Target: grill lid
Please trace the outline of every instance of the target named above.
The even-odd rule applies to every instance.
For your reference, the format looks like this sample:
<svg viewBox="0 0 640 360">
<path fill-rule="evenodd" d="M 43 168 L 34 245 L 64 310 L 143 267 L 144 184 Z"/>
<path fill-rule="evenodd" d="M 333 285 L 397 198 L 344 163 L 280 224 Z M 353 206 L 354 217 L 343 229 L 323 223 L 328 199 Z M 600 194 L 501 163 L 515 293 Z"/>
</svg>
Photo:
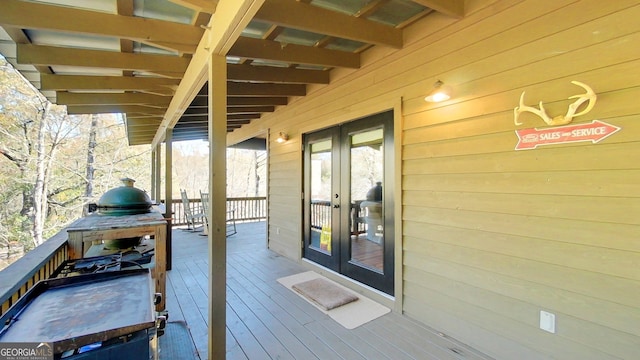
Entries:
<svg viewBox="0 0 640 360">
<path fill-rule="evenodd" d="M 149 212 L 152 203 L 146 192 L 133 186 L 135 180 L 128 178 L 121 179 L 124 185 L 110 190 L 109 190 L 103 194 L 98 203 L 98 211 L 103 214 L 110 215 L 126 215 L 139 214 Z"/>
</svg>

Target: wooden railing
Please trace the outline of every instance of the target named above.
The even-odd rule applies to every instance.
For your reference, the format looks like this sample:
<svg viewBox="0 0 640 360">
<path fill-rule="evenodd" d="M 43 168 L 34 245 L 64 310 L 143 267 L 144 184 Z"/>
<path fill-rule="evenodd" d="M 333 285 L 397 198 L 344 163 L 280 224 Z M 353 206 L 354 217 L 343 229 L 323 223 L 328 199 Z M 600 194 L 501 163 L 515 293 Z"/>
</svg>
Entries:
<svg viewBox="0 0 640 360">
<path fill-rule="evenodd" d="M 320 230 L 326 226 L 331 226 L 332 205 L 331 201 L 319 200 L 311 200 L 311 209 L 310 213 L 311 219 L 311 229 Z M 364 200 L 356 200 L 352 202 L 350 212 L 350 228 L 351 234 L 359 234 L 366 231 L 365 225 L 363 219 L 364 214 L 360 205 Z"/>
<path fill-rule="evenodd" d="M 32 250 L 0 272 L 0 315 L 3 314 L 40 280 L 48 279 L 65 261 L 69 260 L 68 239 L 67 229 L 65 228 L 39 246 Z M 266 197 L 253 197 L 249 198 L 227 198 L 227 209 L 234 209 L 233 215 L 236 222 L 251 221 L 260 221 L 266 219 Z M 174 214 L 174 220 L 173 225 L 186 225 L 184 217 L 184 209 L 181 200 L 175 200 L 171 203 Z M 191 199 L 189 203 L 195 211 L 200 212 L 201 199 Z"/>
<path fill-rule="evenodd" d="M 259 221 L 266 220 L 266 197 L 243 197 L 239 198 L 227 198 L 227 208 L 228 212 L 232 218 L 228 219 L 238 222 Z M 181 199 L 174 199 L 171 204 L 171 208 L 173 213 L 173 226 L 187 225 L 184 209 L 184 206 Z M 201 199 L 189 199 L 189 203 L 192 213 L 198 213 L 202 212 Z"/>
<path fill-rule="evenodd" d="M 0 272 L 0 302 L 1 304 L 0 315 L 4 314 L 15 302 L 40 280 L 48 279 L 51 275 L 64 261 L 68 260 L 69 254 L 67 244 L 67 231 L 65 228 L 44 243 L 32 250 Z"/>
<path fill-rule="evenodd" d="M 317 200 L 311 200 L 311 209 L 310 213 L 311 219 L 311 228 L 320 230 L 322 227 L 331 226 L 331 201 Z"/>
</svg>

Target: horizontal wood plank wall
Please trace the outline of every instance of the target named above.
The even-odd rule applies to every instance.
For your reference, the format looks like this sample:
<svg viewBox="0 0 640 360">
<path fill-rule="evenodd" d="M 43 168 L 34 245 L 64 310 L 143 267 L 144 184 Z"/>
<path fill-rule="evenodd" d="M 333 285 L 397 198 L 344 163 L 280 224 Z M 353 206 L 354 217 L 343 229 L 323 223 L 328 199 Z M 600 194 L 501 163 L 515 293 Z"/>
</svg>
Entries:
<svg viewBox="0 0 640 360">
<path fill-rule="evenodd" d="M 301 220 L 301 134 L 355 118 L 357 114 L 380 110 L 378 104 L 402 98 L 403 116 L 402 178 L 403 258 L 403 313 L 500 359 L 554 358 L 561 359 L 636 359 L 640 350 L 640 141 L 640 7 L 637 0 L 600 1 L 596 0 L 513 0 L 493 1 L 469 0 L 467 15 L 459 21 L 435 13 L 406 29 L 403 50 L 376 48 L 363 53 L 361 70 L 333 70 L 330 86 L 311 85 L 305 98 L 292 99 L 289 105 L 230 136 L 237 137 L 269 129 L 272 133 L 287 132 L 291 139 L 285 144 L 271 143 L 269 183 L 270 248 L 295 260 L 300 258 Z M 572 100 L 566 98 L 584 92 L 570 81 L 575 79 L 591 86 L 598 95 L 597 105 L 589 114 L 576 118 L 573 123 L 585 123 L 597 119 L 621 127 L 621 131 L 594 145 L 586 142 L 542 147 L 534 150 L 514 151 L 517 140 L 514 130 L 546 126 L 538 117 L 528 113 L 521 115 L 522 126 L 514 126 L 513 111 L 523 90 L 527 106 L 543 101 L 549 115 L 564 114 Z M 442 104 L 428 104 L 422 99 L 438 78 L 454 88 L 454 98 Z M 556 314 L 556 335 L 539 330 L 540 310 Z"/>
</svg>

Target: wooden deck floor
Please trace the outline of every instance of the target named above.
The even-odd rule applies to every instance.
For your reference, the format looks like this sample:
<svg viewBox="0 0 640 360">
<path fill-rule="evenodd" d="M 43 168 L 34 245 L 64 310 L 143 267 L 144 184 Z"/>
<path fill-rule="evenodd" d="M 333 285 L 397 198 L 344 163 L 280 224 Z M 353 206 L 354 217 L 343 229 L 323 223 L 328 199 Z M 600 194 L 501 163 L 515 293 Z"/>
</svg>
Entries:
<svg viewBox="0 0 640 360">
<path fill-rule="evenodd" d="M 238 233 L 228 238 L 227 267 L 227 359 L 427 359 L 490 359 L 446 336 L 440 335 L 399 314 L 391 313 L 352 330 L 348 330 L 287 289 L 276 281 L 280 277 L 291 275 L 307 270 L 294 262 L 266 249 L 265 222 L 238 224 Z M 173 229 L 173 268 L 167 275 L 167 307 L 170 321 L 186 320 L 200 359 L 207 359 L 207 237 L 177 229 Z"/>
</svg>

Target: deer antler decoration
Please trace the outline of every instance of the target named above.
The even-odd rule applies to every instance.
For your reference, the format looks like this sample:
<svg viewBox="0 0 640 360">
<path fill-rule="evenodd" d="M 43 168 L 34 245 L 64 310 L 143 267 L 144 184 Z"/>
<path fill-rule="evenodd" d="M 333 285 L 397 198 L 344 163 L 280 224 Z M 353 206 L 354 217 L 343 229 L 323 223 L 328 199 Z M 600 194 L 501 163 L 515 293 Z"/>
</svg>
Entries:
<svg viewBox="0 0 640 360">
<path fill-rule="evenodd" d="M 593 90 L 586 84 L 576 81 L 571 81 L 572 84 L 582 87 L 586 90 L 585 94 L 571 96 L 569 99 L 577 98 L 577 100 L 569 106 L 566 115 L 559 115 L 552 118 L 545 111 L 542 101 L 539 104 L 539 108 L 524 105 L 524 99 L 525 91 L 521 94 L 519 106 L 514 108 L 514 123 L 517 125 L 523 125 L 518 120 L 519 115 L 523 112 L 530 112 L 542 118 L 545 123 L 552 126 L 563 125 L 570 123 L 574 117 L 577 117 L 585 114 L 592 110 L 595 105 L 597 97 Z M 586 107 L 583 111 L 576 113 L 577 109 L 586 101 L 589 101 Z"/>
</svg>

